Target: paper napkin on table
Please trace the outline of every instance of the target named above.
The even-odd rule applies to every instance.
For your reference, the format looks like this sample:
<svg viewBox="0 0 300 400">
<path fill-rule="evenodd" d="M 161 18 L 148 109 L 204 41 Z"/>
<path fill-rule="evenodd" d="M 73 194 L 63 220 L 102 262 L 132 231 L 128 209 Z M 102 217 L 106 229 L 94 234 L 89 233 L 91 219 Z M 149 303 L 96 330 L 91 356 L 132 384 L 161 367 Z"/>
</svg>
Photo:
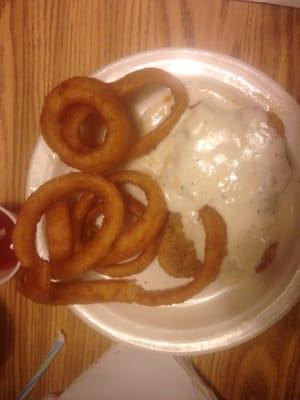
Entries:
<svg viewBox="0 0 300 400">
<path fill-rule="evenodd" d="M 109 349 L 96 363 L 92 365 L 59 396 L 49 396 L 43 400 L 80 400 L 84 399 L 95 400 L 172 400 L 180 400 L 184 399 L 195 400 L 217 400 L 217 398 L 211 390 L 205 384 L 195 371 L 190 358 L 184 357 L 174 357 L 170 355 L 156 352 L 145 351 L 118 344 Z"/>
</svg>

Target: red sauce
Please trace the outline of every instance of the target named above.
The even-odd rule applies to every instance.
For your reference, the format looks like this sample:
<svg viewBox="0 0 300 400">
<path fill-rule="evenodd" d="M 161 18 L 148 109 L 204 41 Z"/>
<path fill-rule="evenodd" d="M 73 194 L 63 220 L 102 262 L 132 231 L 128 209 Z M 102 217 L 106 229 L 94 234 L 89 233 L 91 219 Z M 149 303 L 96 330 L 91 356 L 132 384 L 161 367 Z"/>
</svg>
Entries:
<svg viewBox="0 0 300 400">
<path fill-rule="evenodd" d="M 12 233 L 14 226 L 14 222 L 5 214 L 0 210 L 0 270 L 4 270 L 13 268 L 17 263 L 17 259 L 15 254 L 13 250 L 12 239 Z"/>
</svg>

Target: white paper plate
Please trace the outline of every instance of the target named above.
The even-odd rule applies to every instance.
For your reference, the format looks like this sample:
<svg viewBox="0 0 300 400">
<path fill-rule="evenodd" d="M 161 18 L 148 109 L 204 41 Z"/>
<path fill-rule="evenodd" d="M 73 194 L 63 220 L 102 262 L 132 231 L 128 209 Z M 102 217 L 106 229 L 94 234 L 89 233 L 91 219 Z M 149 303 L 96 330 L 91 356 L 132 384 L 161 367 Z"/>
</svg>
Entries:
<svg viewBox="0 0 300 400">
<path fill-rule="evenodd" d="M 135 305 L 117 304 L 74 305 L 70 308 L 84 321 L 92 327 L 114 339 L 147 349 L 184 354 L 211 352 L 229 347 L 250 339 L 270 326 L 285 314 L 296 302 L 300 294 L 299 251 L 299 239 L 295 236 L 286 247 L 279 266 L 239 285 L 225 286 L 216 281 L 197 296 L 183 304 L 153 308 Z M 300 174 L 300 160 L 297 153 L 300 147 L 300 137 L 299 133 L 300 119 L 299 106 L 288 94 L 273 81 L 256 69 L 238 60 L 220 54 L 192 49 L 183 49 L 169 48 L 142 53 L 119 60 L 97 71 L 93 76 L 106 81 L 113 81 L 136 69 L 155 66 L 169 71 L 187 83 L 202 86 L 220 86 L 227 92 L 233 92 L 235 96 L 247 97 L 265 109 L 272 109 L 281 117 L 285 124 L 289 155 L 296 171 Z M 42 183 L 69 170 L 49 149 L 41 137 L 39 138 L 30 165 L 27 184 L 27 195 Z M 161 285 L 159 269 L 155 265 L 150 268 L 147 276 Z M 43 235 L 38 230 L 38 248 L 44 250 Z"/>
</svg>

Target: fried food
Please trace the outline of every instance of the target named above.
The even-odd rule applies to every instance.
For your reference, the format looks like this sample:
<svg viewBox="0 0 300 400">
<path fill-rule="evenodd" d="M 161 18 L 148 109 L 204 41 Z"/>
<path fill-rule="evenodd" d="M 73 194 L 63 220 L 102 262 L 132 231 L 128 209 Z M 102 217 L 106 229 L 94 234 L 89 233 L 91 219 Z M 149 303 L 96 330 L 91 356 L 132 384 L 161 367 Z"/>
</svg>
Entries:
<svg viewBox="0 0 300 400">
<path fill-rule="evenodd" d="M 131 138 L 135 129 L 130 116 L 120 97 L 115 92 L 110 85 L 93 78 L 81 77 L 76 77 L 67 80 L 61 83 L 48 94 L 44 103 L 41 116 L 41 124 L 42 134 L 46 142 L 53 151 L 57 153 L 62 160 L 67 164 L 84 172 L 96 173 L 100 173 L 109 169 L 115 166 L 127 156 Z M 102 145 L 92 149 L 88 152 L 83 152 L 72 148 L 65 140 L 62 131 L 64 126 L 63 121 L 66 111 L 77 104 L 82 104 L 92 107 L 101 117 L 107 129 L 107 133 L 104 141 Z"/>
<path fill-rule="evenodd" d="M 91 240 L 94 236 L 97 230 L 101 229 L 101 225 L 100 228 L 97 224 L 97 222 L 98 218 L 103 217 L 103 207 L 102 203 L 96 203 L 86 214 L 85 218 L 82 221 L 82 223 L 80 235 L 80 242 L 83 244 Z M 126 217 L 126 213 L 125 212 L 124 220 L 125 222 Z"/>
<path fill-rule="evenodd" d="M 77 251 L 94 237 L 96 233 L 100 228 L 96 225 L 97 218 L 103 214 L 103 203 L 94 203 L 94 196 L 87 193 L 84 193 L 76 203 L 73 212 L 73 220 L 77 239 L 76 247 Z M 149 266 L 157 254 L 158 240 L 155 239 L 147 246 L 133 259 L 121 263 L 117 263 L 110 265 L 103 265 L 101 260 L 92 267 L 97 271 L 102 274 L 112 277 L 121 277 L 128 276 L 142 272 L 145 268 Z M 132 224 L 145 212 L 146 208 L 142 203 L 123 190 L 122 195 L 124 201 L 125 211 L 124 226 L 122 232 L 125 236 Z M 132 216 L 136 219 L 132 222 Z"/>
<path fill-rule="evenodd" d="M 17 273 L 16 278 L 16 287 L 19 292 L 23 295 L 38 303 L 49 304 L 50 294 L 53 284 L 51 281 L 50 264 L 46 261 L 38 261 L 34 266 L 29 268 L 22 266 Z"/>
<path fill-rule="evenodd" d="M 105 218 L 101 231 L 97 232 L 93 240 L 69 258 L 61 262 L 51 263 L 51 273 L 53 278 L 58 279 L 63 279 L 72 278 L 92 267 L 95 262 L 105 256 L 122 229 L 124 216 L 124 207 L 121 195 L 113 183 L 99 176 L 93 176 L 82 173 L 75 172 L 54 179 L 43 184 L 33 193 L 29 197 L 22 207 L 17 220 L 13 235 L 13 241 L 16 254 L 24 268 L 34 268 L 39 265 L 42 260 L 37 251 L 35 244 L 36 226 L 43 214 L 54 204 L 59 200 L 75 192 L 89 192 L 100 198 L 103 202 L 103 210 Z"/>
<path fill-rule="evenodd" d="M 154 239 L 144 250 L 133 259 L 120 263 L 112 265 L 102 265 L 101 262 L 93 267 L 99 273 L 112 277 L 118 278 L 140 273 L 146 268 L 147 268 L 157 255 L 158 239 Z M 133 215 L 135 218 L 139 218 L 143 213 L 145 209 L 144 205 L 132 196 L 124 192 L 122 193 L 125 205 L 125 220 L 126 218 L 126 212 Z M 96 205 L 87 216 L 85 229 L 88 229 L 89 234 L 87 236 L 91 237 L 94 233 L 94 230 L 91 231 L 88 227 L 91 223 L 101 212 L 101 207 Z M 124 232 L 126 232 L 125 228 Z"/>
<path fill-rule="evenodd" d="M 82 194 L 76 202 L 73 209 L 72 215 L 72 219 L 74 234 L 74 247 L 76 252 L 79 251 L 82 245 L 81 234 L 82 236 L 82 228 L 86 217 L 89 211 L 95 202 L 95 198 L 94 194 L 86 192 Z M 102 210 L 103 212 L 103 205 Z"/>
<path fill-rule="evenodd" d="M 156 239 L 151 242 L 139 255 L 132 260 L 127 261 L 120 263 L 112 265 L 103 265 L 99 264 L 94 266 L 94 269 L 101 274 L 116 278 L 119 278 L 137 274 L 145 270 L 155 258 L 157 254 L 158 240 Z"/>
<path fill-rule="evenodd" d="M 145 210 L 146 208 L 146 206 L 125 190 L 122 190 L 122 187 L 121 190 L 121 191 L 124 203 L 125 203 L 126 207 L 131 214 L 136 217 L 136 218 L 141 216 Z"/>
<path fill-rule="evenodd" d="M 78 201 L 74 209 L 74 221 L 77 226 L 76 230 L 78 233 L 77 235 L 80 246 L 91 240 L 94 236 L 97 230 L 101 229 L 101 221 L 99 225 L 98 219 L 104 217 L 103 212 L 103 204 L 100 202 L 95 202 L 93 198 L 89 198 L 85 193 Z M 141 216 L 146 207 L 132 196 L 128 195 L 126 201 L 124 201 L 125 210 L 124 223 L 121 233 L 126 232 L 128 228 L 137 218 Z M 124 197 L 122 193 L 123 201 Z"/>
<path fill-rule="evenodd" d="M 196 271 L 195 276 L 193 281 L 183 286 L 164 290 L 156 290 L 148 291 L 144 289 L 130 280 L 104 280 L 88 282 L 77 281 L 69 282 L 51 282 L 51 268 L 49 263 L 45 261 L 39 261 L 38 267 L 33 269 L 23 268 L 19 271 L 17 278 L 17 288 L 24 295 L 39 303 L 54 304 L 86 304 L 116 301 L 130 303 L 136 303 L 150 306 L 174 304 L 182 302 L 196 294 L 216 278 L 223 258 L 226 253 L 227 236 L 225 223 L 220 215 L 217 211 L 207 205 L 198 213 L 202 219 L 206 233 L 205 250 L 205 259 L 202 267 Z"/>
<path fill-rule="evenodd" d="M 62 134 L 64 139 L 71 148 L 80 152 L 87 153 L 100 144 L 97 141 L 99 137 L 99 130 L 103 127 L 101 118 L 92 107 L 84 105 L 76 105 L 67 111 L 63 119 L 62 130 Z"/>
<path fill-rule="evenodd" d="M 158 252 L 158 261 L 160 265 L 165 271 L 168 274 L 177 278 L 186 278 L 194 276 L 196 270 L 202 267 L 202 263 L 197 258 L 196 250 L 193 241 L 186 238 L 183 227 L 181 215 L 177 213 L 169 213 L 168 218 L 163 230 L 160 241 Z"/>
<path fill-rule="evenodd" d="M 133 145 L 129 150 L 127 157 L 127 159 L 133 159 L 149 153 L 153 149 L 167 136 L 178 121 L 188 105 L 188 96 L 184 85 L 177 78 L 165 71 L 155 68 L 147 68 L 135 71 L 126 75 L 122 78 L 116 81 L 111 83 L 112 86 L 119 95 L 133 97 L 143 89 L 148 86 L 161 85 L 168 87 L 170 89 L 174 99 L 174 106 L 172 107 L 170 115 L 153 130 L 138 140 Z"/>
<path fill-rule="evenodd" d="M 185 237 L 180 214 L 171 213 L 169 217 L 163 193 L 158 183 L 149 175 L 136 171 L 117 170 L 126 161 L 149 153 L 168 135 L 188 105 L 187 93 L 183 84 L 167 72 L 152 67 L 129 74 L 117 81 L 109 84 L 90 78 L 74 78 L 64 81 L 49 93 L 45 100 L 41 117 L 42 135 L 49 146 L 67 164 L 82 171 L 68 174 L 44 183 L 27 200 L 21 209 L 13 235 L 14 248 L 22 266 L 17 276 L 17 288 L 24 295 L 39 303 L 52 304 L 85 304 L 116 301 L 151 306 L 181 303 L 198 293 L 217 277 L 227 246 L 227 232 L 224 220 L 214 208 L 207 206 L 198 211 L 206 233 L 204 263 L 198 260 L 193 242 Z M 174 99 L 174 104 L 170 113 L 163 122 L 143 137 L 138 138 L 137 129 L 128 105 L 144 88 L 157 85 L 168 87 Z M 192 281 L 180 287 L 163 290 L 145 290 L 131 279 L 103 279 L 95 281 L 85 281 L 81 275 L 91 269 L 113 278 L 121 278 L 142 272 L 153 260 L 159 252 L 159 261 L 166 272 L 175 277 L 191 277 Z M 49 261 L 43 259 L 38 253 L 35 244 L 36 226 L 45 213 L 49 252 Z M 147 204 L 143 204 L 123 189 L 128 184 L 136 186 L 144 192 Z M 101 139 L 100 129 L 104 126 L 106 130 Z M 99 217 L 103 218 L 100 227 L 97 223 Z M 271 258 L 266 254 L 265 261 Z M 68 208 L 72 201 L 72 209 Z"/>
<path fill-rule="evenodd" d="M 135 301 L 137 292 L 141 290 L 133 281 L 125 280 L 103 280 L 87 282 L 80 281 L 64 282 L 51 282 L 51 267 L 47 261 L 41 261 L 35 269 L 22 268 L 18 271 L 17 278 L 17 290 L 26 297 L 38 303 L 57 305 L 80 304 L 86 304 L 117 301 L 122 302 L 131 303 Z"/>
<path fill-rule="evenodd" d="M 170 88 L 172 94 L 174 99 L 174 105 L 169 116 L 160 124 L 140 139 L 136 140 L 134 144 L 130 146 L 126 159 L 133 159 L 148 153 L 154 148 L 167 136 L 178 121 L 188 105 L 188 97 L 185 87 L 177 78 L 165 71 L 155 68 L 145 68 L 128 74 L 116 81 L 110 84 L 119 96 L 125 98 L 133 98 L 145 88 L 149 86 L 162 85 Z M 87 152 L 91 150 L 90 147 L 85 145 L 80 138 L 79 132 L 81 126 L 88 116 L 94 112 L 93 108 L 87 105 L 78 105 L 70 109 L 63 122 L 62 131 L 65 140 L 72 148 L 82 152 Z M 134 137 L 137 138 L 137 127 L 134 132 Z M 91 132 L 95 131 L 92 125 Z M 93 133 L 88 136 L 93 136 Z"/>
<path fill-rule="evenodd" d="M 15 254 L 12 243 L 12 235 L 15 223 L 13 219 L 4 211 L 0 207 L 0 272 L 14 268 L 18 264 L 18 260 Z"/>
<path fill-rule="evenodd" d="M 109 179 L 118 186 L 129 183 L 137 186 L 142 189 L 146 196 L 148 204 L 143 213 L 129 228 L 126 232 L 122 233 L 114 243 L 108 255 L 101 260 L 101 264 L 106 265 L 112 265 L 126 260 L 138 254 L 146 248 L 156 237 L 165 222 L 167 215 L 167 208 L 161 188 L 153 178 L 143 173 L 135 171 L 119 171 L 110 175 Z"/>
<path fill-rule="evenodd" d="M 72 224 L 68 200 L 67 199 L 63 199 L 58 201 L 50 207 L 47 211 L 45 215 L 46 219 L 46 234 L 48 247 L 49 257 L 49 261 L 59 261 L 64 260 L 68 258 L 72 255 L 73 251 L 73 235 Z"/>
<path fill-rule="evenodd" d="M 176 213 L 169 213 L 167 221 L 165 225 L 160 239 L 160 243 L 158 249 L 158 260 L 159 264 L 165 271 L 168 275 L 178 278 L 189 278 L 194 276 L 196 270 L 202 267 L 202 263 L 197 258 L 195 247 L 193 241 L 186 238 L 183 229 L 181 215 Z M 256 272 L 259 273 L 265 271 L 273 262 L 276 256 L 278 245 L 277 241 L 268 246 L 262 255 L 260 263 L 256 268 Z"/>
<path fill-rule="evenodd" d="M 137 294 L 137 302 L 140 304 L 151 306 L 174 304 L 183 302 L 198 293 L 210 283 L 215 280 L 219 272 L 222 261 L 227 252 L 227 232 L 226 225 L 221 215 L 213 208 L 209 206 L 205 206 L 199 211 L 199 215 L 203 222 L 206 235 L 205 244 L 205 256 L 203 264 L 200 268 L 195 271 L 194 279 L 185 285 L 178 287 L 162 290 L 143 291 Z"/>
</svg>

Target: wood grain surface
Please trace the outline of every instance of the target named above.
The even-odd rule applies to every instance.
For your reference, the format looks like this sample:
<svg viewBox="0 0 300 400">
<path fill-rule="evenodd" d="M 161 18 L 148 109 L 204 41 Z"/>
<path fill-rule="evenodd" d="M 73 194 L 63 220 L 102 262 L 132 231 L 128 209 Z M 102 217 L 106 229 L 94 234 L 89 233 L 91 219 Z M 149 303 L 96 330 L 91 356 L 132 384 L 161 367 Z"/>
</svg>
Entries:
<svg viewBox="0 0 300 400">
<path fill-rule="evenodd" d="M 148 49 L 171 46 L 188 46 L 217 51 L 237 57 L 259 68 L 280 84 L 300 102 L 300 10 L 268 5 L 222 0 L 0 0 L 0 203 L 16 211 L 24 198 L 26 173 L 34 145 L 39 133 L 39 115 L 44 96 L 57 82 L 74 75 L 87 75 L 96 69 L 120 57 Z M 64 307 L 48 307 L 36 305 L 19 296 L 15 290 L 14 281 L 0 287 L 0 400 L 12 400 L 32 375 L 52 343 L 58 329 L 63 329 L 67 336 L 67 345 L 28 398 L 40 399 L 47 393 L 61 391 L 110 346 L 111 342 L 86 326 Z M 224 352 L 192 358 L 199 372 L 219 394 L 221 398 L 228 400 L 237 399 L 300 399 L 300 355 L 299 344 L 300 310 L 299 304 L 282 320 L 262 335 L 245 344 Z"/>
</svg>

